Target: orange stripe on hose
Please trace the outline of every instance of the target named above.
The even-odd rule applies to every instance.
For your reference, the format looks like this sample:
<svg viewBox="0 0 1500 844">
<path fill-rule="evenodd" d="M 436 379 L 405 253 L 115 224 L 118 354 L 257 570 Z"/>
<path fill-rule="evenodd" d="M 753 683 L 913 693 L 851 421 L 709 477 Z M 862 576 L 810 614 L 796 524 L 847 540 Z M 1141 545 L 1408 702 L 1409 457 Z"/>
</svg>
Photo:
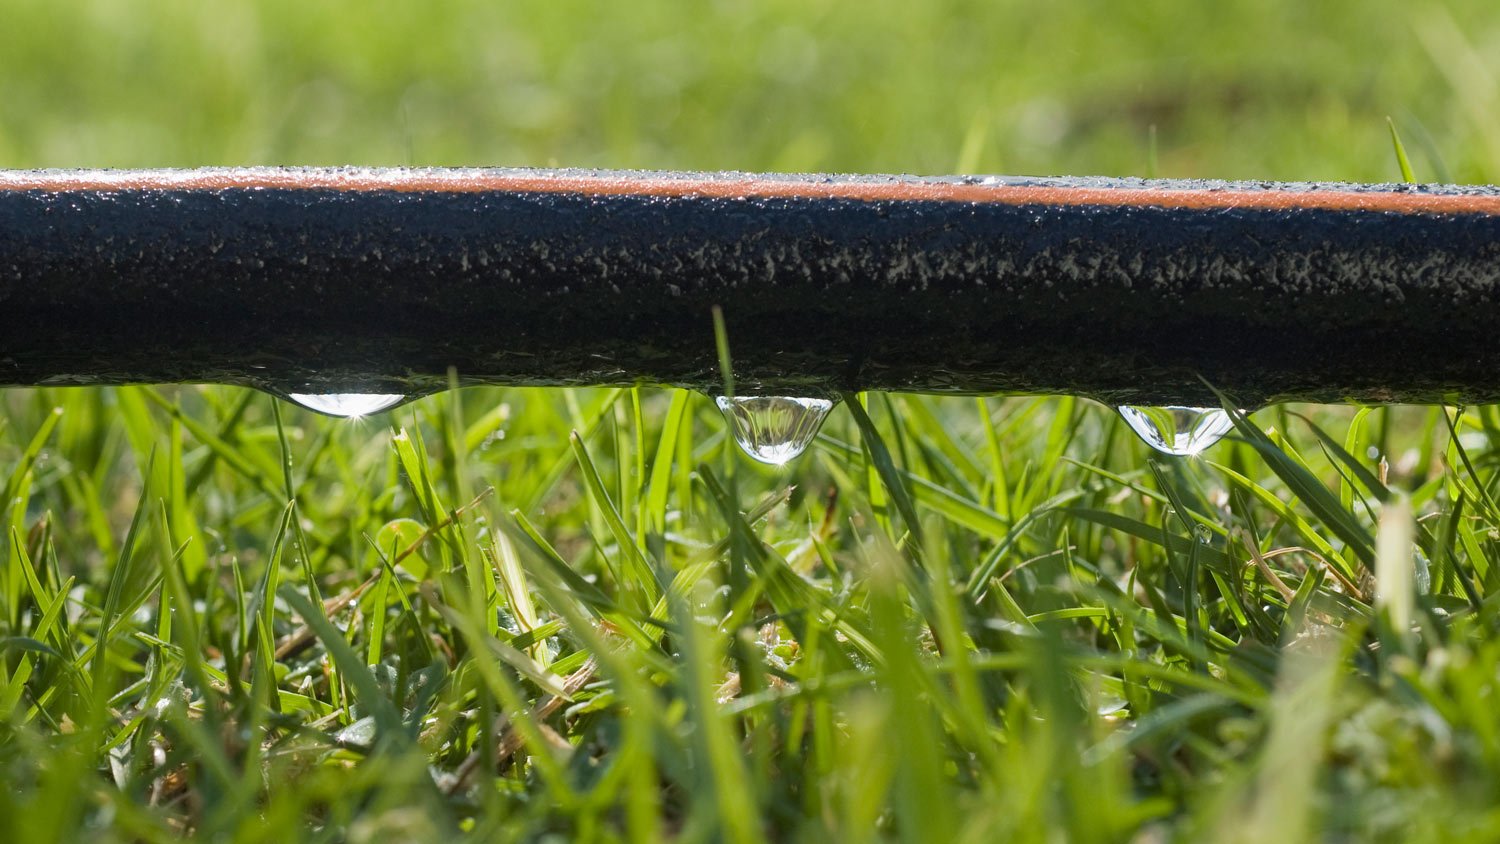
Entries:
<svg viewBox="0 0 1500 844">
<path fill-rule="evenodd" d="M 57 172 L 18 171 L 0 172 L 0 190 L 60 192 L 283 190 L 391 191 L 409 193 L 464 193 L 503 192 L 726 199 L 793 198 L 868 201 L 924 201 L 1020 205 L 1146 207 L 1210 210 L 1225 209 L 1367 211 L 1401 213 L 1500 214 L 1500 196 L 1327 189 L 1253 190 L 1231 188 L 1084 187 L 915 181 L 865 182 L 830 180 L 765 179 L 753 176 L 722 178 L 655 175 L 549 175 L 519 172 L 460 170 L 283 170 L 250 168 L 217 170 L 91 171 Z"/>
</svg>

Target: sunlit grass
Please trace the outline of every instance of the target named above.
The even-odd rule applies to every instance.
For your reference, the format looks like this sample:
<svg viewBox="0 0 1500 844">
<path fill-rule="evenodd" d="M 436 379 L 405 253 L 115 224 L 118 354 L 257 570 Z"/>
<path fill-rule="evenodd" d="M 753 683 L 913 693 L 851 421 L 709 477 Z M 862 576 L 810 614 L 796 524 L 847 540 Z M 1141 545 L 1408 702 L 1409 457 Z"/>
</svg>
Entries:
<svg viewBox="0 0 1500 844">
<path fill-rule="evenodd" d="M 1199 460 L 1153 457 L 1109 409 L 1073 400 L 880 397 L 836 408 L 812 452 L 783 472 L 758 469 L 735 450 L 708 398 L 648 391 L 469 390 L 426 399 L 354 425 L 288 410 L 278 426 L 271 398 L 236 390 L 18 390 L 6 396 L 10 543 L 6 558 L 1 815 L 23 841 L 45 833 L 155 839 L 183 830 L 295 839 L 305 834 L 359 837 L 391 829 L 434 841 L 467 829 L 487 837 L 861 838 L 1122 837 L 1152 828 L 1189 837 L 1318 828 L 1393 833 L 1436 805 L 1451 828 L 1489 828 L 1480 794 L 1500 771 L 1492 696 L 1499 653 L 1492 645 L 1494 412 L 1414 409 L 1263 411 L 1272 439 L 1251 423 Z M 1427 586 L 1408 589 L 1409 610 L 1377 616 L 1383 591 L 1372 580 L 1382 504 L 1400 488 L 1409 504 Z M 1378 552 L 1400 572 L 1401 541 Z"/>
</svg>

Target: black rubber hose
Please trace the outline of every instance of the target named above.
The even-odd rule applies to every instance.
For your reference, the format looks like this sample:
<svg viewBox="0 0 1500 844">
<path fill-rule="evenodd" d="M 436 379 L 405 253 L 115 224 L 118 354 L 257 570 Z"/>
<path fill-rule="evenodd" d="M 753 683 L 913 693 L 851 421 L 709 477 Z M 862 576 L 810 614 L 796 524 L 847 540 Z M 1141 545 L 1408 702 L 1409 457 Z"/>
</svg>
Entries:
<svg viewBox="0 0 1500 844">
<path fill-rule="evenodd" d="M 740 393 L 809 395 L 864 389 L 975 393 L 1076 393 L 1116 404 L 1217 404 L 1210 383 L 1246 407 L 1274 400 L 1425 402 L 1500 401 L 1500 192 L 1493 188 L 1235 183 L 1081 179 L 854 177 L 495 170 L 252 169 L 183 171 L 41 171 L 0 173 L 0 385 L 231 382 L 281 392 L 427 392 L 447 386 L 450 366 L 463 384 L 671 384 L 711 391 L 721 382 L 710 309 L 723 307 Z"/>
</svg>

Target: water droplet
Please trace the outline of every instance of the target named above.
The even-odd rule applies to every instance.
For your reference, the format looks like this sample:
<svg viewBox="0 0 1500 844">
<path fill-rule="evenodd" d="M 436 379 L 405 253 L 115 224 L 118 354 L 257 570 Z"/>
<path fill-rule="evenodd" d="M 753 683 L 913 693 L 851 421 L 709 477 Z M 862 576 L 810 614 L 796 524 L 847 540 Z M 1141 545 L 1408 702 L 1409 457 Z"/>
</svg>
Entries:
<svg viewBox="0 0 1500 844">
<path fill-rule="evenodd" d="M 743 396 L 731 398 L 720 396 L 715 401 L 731 426 L 736 442 L 749 457 L 762 463 L 781 466 L 796 458 L 806 450 L 834 403 L 829 399 L 767 396 Z"/>
<path fill-rule="evenodd" d="M 1199 454 L 1217 442 L 1233 428 L 1233 421 L 1222 408 L 1176 406 L 1149 407 L 1119 406 L 1119 413 L 1140 438 L 1157 451 L 1174 456 L 1191 456 Z"/>
<path fill-rule="evenodd" d="M 322 414 L 342 418 L 350 418 L 361 417 L 388 409 L 403 400 L 406 396 L 395 394 L 364 394 L 358 393 L 336 394 L 298 394 L 292 393 L 287 396 L 290 400 L 303 407 Z"/>
</svg>

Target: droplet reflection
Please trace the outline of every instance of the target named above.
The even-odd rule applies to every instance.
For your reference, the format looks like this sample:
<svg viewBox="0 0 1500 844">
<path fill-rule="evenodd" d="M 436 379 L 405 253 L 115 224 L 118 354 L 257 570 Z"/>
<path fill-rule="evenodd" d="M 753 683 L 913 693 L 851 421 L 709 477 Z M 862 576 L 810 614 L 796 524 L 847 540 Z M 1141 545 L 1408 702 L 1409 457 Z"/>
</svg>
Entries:
<svg viewBox="0 0 1500 844">
<path fill-rule="evenodd" d="M 1227 412 L 1221 408 L 1176 406 L 1147 407 L 1139 406 L 1119 406 L 1119 413 L 1140 438 L 1157 451 L 1174 456 L 1196 456 L 1216 443 L 1233 428 L 1233 423 Z"/>
<path fill-rule="evenodd" d="M 394 394 L 363 394 L 359 393 L 337 394 L 293 394 L 287 396 L 290 400 L 303 407 L 325 415 L 342 418 L 356 418 L 379 412 L 391 407 L 402 401 L 406 396 Z"/>
<path fill-rule="evenodd" d="M 812 441 L 834 402 L 828 399 L 766 396 L 743 396 L 731 398 L 720 396 L 715 401 L 731 427 L 736 442 L 749 457 L 765 464 L 781 466 L 801 455 Z"/>
</svg>

